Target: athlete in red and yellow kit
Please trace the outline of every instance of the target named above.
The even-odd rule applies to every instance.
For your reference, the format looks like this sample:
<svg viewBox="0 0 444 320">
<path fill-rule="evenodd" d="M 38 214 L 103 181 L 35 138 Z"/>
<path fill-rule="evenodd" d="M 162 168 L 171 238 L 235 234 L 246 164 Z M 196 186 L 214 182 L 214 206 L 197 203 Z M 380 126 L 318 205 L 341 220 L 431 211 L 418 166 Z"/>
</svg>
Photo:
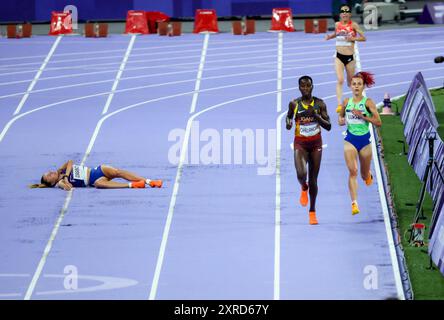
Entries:
<svg viewBox="0 0 444 320">
<path fill-rule="evenodd" d="M 315 205 L 318 191 L 317 178 L 319 173 L 322 154 L 322 146 L 321 127 L 329 131 L 331 129 L 331 125 L 326 106 L 323 100 L 312 96 L 313 86 L 313 79 L 308 76 L 299 77 L 299 89 L 302 96 L 290 102 L 286 120 L 286 128 L 290 131 L 294 119 L 296 125 L 294 143 L 294 158 L 297 177 L 302 189 L 301 191 L 300 202 L 302 206 L 308 205 L 308 193 L 310 197 L 309 222 L 311 225 L 318 224 Z M 307 163 L 308 165 L 308 184 L 307 181 Z"/>
<path fill-rule="evenodd" d="M 355 73 L 355 69 L 356 63 L 354 59 L 355 45 L 355 41 L 366 41 L 363 31 L 360 29 L 359 25 L 351 20 L 351 11 L 349 5 L 342 5 L 340 8 L 340 21 L 335 24 L 335 33 L 326 36 L 325 40 L 336 38 L 336 46 L 335 69 L 337 77 L 336 93 L 338 106 L 336 110 L 339 113 L 342 108 L 342 100 L 344 77 L 344 70 L 346 71 L 347 77 L 347 84 L 350 88 L 352 78 Z"/>
</svg>

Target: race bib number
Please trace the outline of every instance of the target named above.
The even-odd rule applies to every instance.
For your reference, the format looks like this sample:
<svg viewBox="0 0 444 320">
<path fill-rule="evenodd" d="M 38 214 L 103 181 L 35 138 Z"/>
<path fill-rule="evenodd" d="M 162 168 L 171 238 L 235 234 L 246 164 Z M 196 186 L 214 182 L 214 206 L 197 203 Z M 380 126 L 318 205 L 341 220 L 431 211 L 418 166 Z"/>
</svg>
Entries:
<svg viewBox="0 0 444 320">
<path fill-rule="evenodd" d="M 350 112 L 347 112 L 346 115 L 346 119 L 348 124 L 354 124 L 352 125 L 360 124 L 364 124 L 366 123 L 365 120 L 362 119 L 356 116 Z"/>
<path fill-rule="evenodd" d="M 337 36 L 336 39 L 336 46 L 352 46 L 352 42 L 346 41 L 346 36 Z"/>
<path fill-rule="evenodd" d="M 87 169 L 85 166 L 73 165 L 73 178 L 76 180 L 85 180 L 86 175 L 86 171 Z"/>
<path fill-rule="evenodd" d="M 301 125 L 300 128 L 300 133 L 302 136 L 309 137 L 317 135 L 320 131 L 319 126 L 317 123 L 311 123 L 313 124 Z"/>
</svg>

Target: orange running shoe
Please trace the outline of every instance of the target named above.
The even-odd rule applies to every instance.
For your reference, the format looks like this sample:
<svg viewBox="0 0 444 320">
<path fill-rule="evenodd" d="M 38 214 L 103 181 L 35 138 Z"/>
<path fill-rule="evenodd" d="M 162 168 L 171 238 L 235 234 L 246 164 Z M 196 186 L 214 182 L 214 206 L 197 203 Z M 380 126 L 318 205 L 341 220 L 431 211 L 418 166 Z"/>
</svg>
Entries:
<svg viewBox="0 0 444 320">
<path fill-rule="evenodd" d="M 301 191 L 300 200 L 300 204 L 305 207 L 306 205 L 307 207 L 308 201 L 308 189 L 304 190 L 306 191 L 302 190 Z"/>
<path fill-rule="evenodd" d="M 373 177 L 371 172 L 369 172 L 369 177 L 365 180 L 365 184 L 368 186 L 370 186 L 373 182 Z"/>
<path fill-rule="evenodd" d="M 155 188 L 155 187 L 160 188 L 162 187 L 162 180 L 151 180 L 149 183 L 150 187 Z"/>
<path fill-rule="evenodd" d="M 359 213 L 360 212 L 357 202 L 352 202 L 352 215 L 355 215 Z"/>
<path fill-rule="evenodd" d="M 309 214 L 309 224 L 312 225 L 316 225 L 318 224 L 318 220 L 317 220 L 315 211 L 310 211 Z"/>
<path fill-rule="evenodd" d="M 131 184 L 131 188 L 145 188 L 145 182 L 144 180 L 140 180 L 138 181 L 132 181 Z"/>
</svg>

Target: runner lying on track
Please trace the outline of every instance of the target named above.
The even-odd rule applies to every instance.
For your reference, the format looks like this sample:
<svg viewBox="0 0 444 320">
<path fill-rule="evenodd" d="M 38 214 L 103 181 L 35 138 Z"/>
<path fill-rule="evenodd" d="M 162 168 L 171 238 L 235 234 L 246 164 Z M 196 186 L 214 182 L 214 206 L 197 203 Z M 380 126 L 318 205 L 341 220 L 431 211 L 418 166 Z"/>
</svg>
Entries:
<svg viewBox="0 0 444 320">
<path fill-rule="evenodd" d="M 344 145 L 344 153 L 345 159 L 349 172 L 349 190 L 352 203 L 352 215 L 359 213 L 359 209 L 357 199 L 357 193 L 358 185 L 357 181 L 358 169 L 357 159 L 359 158 L 360 166 L 360 173 L 367 186 L 371 185 L 373 181 L 373 177 L 370 168 L 372 156 L 372 151 L 370 137 L 369 122 L 378 127 L 382 126 L 381 120 L 375 104 L 370 98 L 363 96 L 364 86 L 371 87 L 374 83 L 373 75 L 366 72 L 360 72 L 353 76 L 351 86 L 353 97 L 344 100 L 342 109 L 340 110 L 338 120 L 339 125 L 347 125 L 347 130 Z"/>
<path fill-rule="evenodd" d="M 318 190 L 317 179 L 320 168 L 322 153 L 322 146 L 321 127 L 329 131 L 331 127 L 330 119 L 327 112 L 327 108 L 323 100 L 312 96 L 313 86 L 313 79 L 308 76 L 299 77 L 299 89 L 302 96 L 290 102 L 286 120 L 286 129 L 290 130 L 295 119 L 294 159 L 297 177 L 302 189 L 301 191 L 300 202 L 302 206 L 307 206 L 308 202 L 308 192 L 310 196 L 309 223 L 312 225 L 318 224 L 315 207 Z M 307 163 L 308 165 L 308 185 L 307 182 Z"/>
<path fill-rule="evenodd" d="M 41 176 L 41 184 L 34 184 L 29 187 L 34 188 L 47 188 L 58 187 L 67 191 L 71 190 L 74 187 L 92 187 L 105 189 L 128 188 L 144 188 L 147 186 L 160 188 L 162 185 L 162 180 L 153 180 L 147 179 L 131 172 L 119 169 L 106 165 L 102 165 L 95 168 L 91 168 L 84 166 L 75 165 L 72 160 L 69 160 L 56 171 L 50 171 Z M 111 181 L 116 178 L 120 178 L 129 181 L 128 183 Z"/>
</svg>

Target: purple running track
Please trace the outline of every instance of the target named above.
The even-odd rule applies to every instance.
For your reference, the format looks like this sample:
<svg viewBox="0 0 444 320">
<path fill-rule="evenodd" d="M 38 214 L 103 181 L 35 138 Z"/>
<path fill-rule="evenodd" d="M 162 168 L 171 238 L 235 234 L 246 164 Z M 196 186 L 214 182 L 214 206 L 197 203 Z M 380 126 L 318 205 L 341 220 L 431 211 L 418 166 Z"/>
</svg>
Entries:
<svg viewBox="0 0 444 320">
<path fill-rule="evenodd" d="M 377 180 L 370 188 L 359 182 L 360 215 L 351 216 L 342 144 L 342 128 L 336 124 L 335 75 L 333 71 L 334 43 L 323 41 L 322 35 L 258 33 L 247 37 L 236 37 L 228 34 L 210 35 L 187 35 L 171 38 L 152 36 L 137 37 L 128 53 L 131 37 L 113 35 L 105 39 L 87 39 L 79 37 L 63 37 L 19 112 L 13 114 L 57 38 L 44 36 L 16 41 L 1 39 L 0 74 L 0 213 L 0 299 L 384 299 L 402 297 L 386 226 Z M 433 63 L 433 58 L 444 51 L 444 28 L 415 28 L 406 30 L 367 32 L 368 42 L 359 44 L 362 69 L 375 72 L 377 84 L 366 93 L 378 103 L 387 91 L 393 96 L 404 94 L 416 72 L 422 71 L 429 87 L 442 86 L 443 67 Z M 222 135 L 223 129 L 233 129 L 272 132 L 280 120 L 280 169 L 272 175 L 257 175 L 261 164 L 202 164 L 184 163 L 180 170 L 167 158 L 173 142 L 167 139 L 173 129 L 186 129 L 190 117 L 198 122 L 200 133 L 211 130 Z M 320 175 L 317 207 L 319 226 L 308 226 L 308 209 L 298 205 L 299 189 L 293 164 L 292 131 L 285 130 L 283 116 L 290 100 L 299 95 L 296 79 L 305 73 L 314 78 L 314 95 L 325 100 L 333 123 L 332 132 L 323 132 L 324 151 Z M 38 181 L 42 173 L 71 159 L 80 164 L 91 142 L 92 147 L 85 163 L 89 166 L 108 164 L 165 181 L 163 189 L 119 190 L 75 189 L 69 201 L 63 190 L 27 189 L 27 185 Z M 378 273 L 378 289 L 369 291 L 364 285 L 367 266 L 375 266 Z M 65 289 L 67 266 L 73 266 L 79 271 L 78 290 Z M 43 254 L 62 210 L 68 204 L 48 254 Z M 104 110 L 125 56 L 127 60 L 105 114 Z M 282 102 L 278 111 L 278 71 L 282 68 Z M 279 36 L 282 40 L 282 63 L 279 63 Z M 280 224 L 276 225 L 276 213 L 280 214 Z"/>
</svg>

